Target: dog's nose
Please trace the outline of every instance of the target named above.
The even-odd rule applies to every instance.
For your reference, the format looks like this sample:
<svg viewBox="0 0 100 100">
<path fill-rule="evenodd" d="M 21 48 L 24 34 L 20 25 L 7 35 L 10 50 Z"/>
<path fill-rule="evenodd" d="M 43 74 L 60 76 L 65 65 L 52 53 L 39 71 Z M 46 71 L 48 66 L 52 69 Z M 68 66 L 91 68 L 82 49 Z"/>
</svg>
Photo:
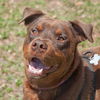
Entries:
<svg viewBox="0 0 100 100">
<path fill-rule="evenodd" d="M 34 42 L 33 40 L 32 47 L 33 50 L 39 49 L 43 51 L 43 50 L 47 50 L 47 46 L 48 47 L 46 43 L 42 40 L 35 40 Z"/>
</svg>

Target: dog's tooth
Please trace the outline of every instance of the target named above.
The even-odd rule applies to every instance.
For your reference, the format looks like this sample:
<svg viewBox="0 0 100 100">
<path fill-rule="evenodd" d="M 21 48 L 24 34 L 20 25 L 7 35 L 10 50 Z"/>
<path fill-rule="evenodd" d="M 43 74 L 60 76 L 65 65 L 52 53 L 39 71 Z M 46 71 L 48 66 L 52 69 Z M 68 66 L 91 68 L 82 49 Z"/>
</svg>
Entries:
<svg viewBox="0 0 100 100">
<path fill-rule="evenodd" d="M 35 68 L 34 73 L 40 74 L 43 70 L 44 69 L 36 69 Z"/>
<path fill-rule="evenodd" d="M 34 73 L 34 69 L 30 64 L 29 66 L 29 71 L 33 73 Z"/>
<path fill-rule="evenodd" d="M 29 71 L 35 74 L 39 74 L 42 73 L 43 69 L 36 69 L 30 65 L 29 66 Z"/>
<path fill-rule="evenodd" d="M 29 65 L 29 70 L 32 71 L 32 67 L 33 66 Z"/>
<path fill-rule="evenodd" d="M 43 69 L 40 69 L 39 71 L 38 69 L 38 73 L 42 73 Z"/>
<path fill-rule="evenodd" d="M 39 72 L 42 72 L 43 70 L 44 69 L 40 69 Z"/>
</svg>

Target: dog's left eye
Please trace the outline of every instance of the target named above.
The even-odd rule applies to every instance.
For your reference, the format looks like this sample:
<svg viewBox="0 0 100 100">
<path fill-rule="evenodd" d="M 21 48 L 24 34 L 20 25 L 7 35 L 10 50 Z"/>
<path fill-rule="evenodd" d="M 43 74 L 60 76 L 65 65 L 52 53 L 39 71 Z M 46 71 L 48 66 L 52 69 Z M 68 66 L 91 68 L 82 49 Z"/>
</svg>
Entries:
<svg viewBox="0 0 100 100">
<path fill-rule="evenodd" d="M 57 40 L 63 41 L 67 39 L 67 37 L 65 35 L 61 34 L 57 37 Z"/>
</svg>

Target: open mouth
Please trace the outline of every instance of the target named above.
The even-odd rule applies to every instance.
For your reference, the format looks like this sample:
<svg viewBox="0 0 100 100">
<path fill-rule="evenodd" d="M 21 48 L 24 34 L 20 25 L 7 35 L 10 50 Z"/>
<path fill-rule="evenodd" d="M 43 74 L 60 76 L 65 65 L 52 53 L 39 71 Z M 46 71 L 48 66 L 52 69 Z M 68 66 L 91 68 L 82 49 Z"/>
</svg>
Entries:
<svg viewBox="0 0 100 100">
<path fill-rule="evenodd" d="M 30 62 L 29 63 L 29 71 L 35 75 L 36 76 L 37 75 L 41 75 L 42 74 L 44 70 L 48 70 L 50 68 L 46 66 L 37 58 L 32 58 Z"/>
<path fill-rule="evenodd" d="M 58 65 L 52 66 L 46 66 L 42 63 L 40 59 L 34 57 L 34 58 L 31 59 L 28 66 L 29 68 L 28 69 L 30 73 L 34 76 L 42 76 L 44 71 L 46 71 L 46 74 L 49 73 L 56 71 L 58 67 Z"/>
</svg>

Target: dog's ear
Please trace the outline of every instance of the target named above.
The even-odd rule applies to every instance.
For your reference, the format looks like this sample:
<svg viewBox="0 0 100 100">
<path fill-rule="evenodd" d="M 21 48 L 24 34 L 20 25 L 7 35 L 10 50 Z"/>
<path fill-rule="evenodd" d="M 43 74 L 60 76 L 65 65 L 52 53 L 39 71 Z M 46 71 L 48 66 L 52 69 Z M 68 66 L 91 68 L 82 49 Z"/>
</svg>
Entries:
<svg viewBox="0 0 100 100">
<path fill-rule="evenodd" d="M 70 21 L 72 29 L 78 41 L 79 42 L 83 41 L 87 39 L 91 42 L 93 42 L 92 34 L 93 32 L 93 26 L 90 24 L 85 24 L 79 21 L 75 20 L 76 21 Z"/>
<path fill-rule="evenodd" d="M 23 12 L 23 18 L 19 23 L 25 22 L 23 23 L 26 25 L 28 25 L 29 24 L 41 16 L 45 15 L 42 11 L 31 8 L 25 8 Z"/>
</svg>

